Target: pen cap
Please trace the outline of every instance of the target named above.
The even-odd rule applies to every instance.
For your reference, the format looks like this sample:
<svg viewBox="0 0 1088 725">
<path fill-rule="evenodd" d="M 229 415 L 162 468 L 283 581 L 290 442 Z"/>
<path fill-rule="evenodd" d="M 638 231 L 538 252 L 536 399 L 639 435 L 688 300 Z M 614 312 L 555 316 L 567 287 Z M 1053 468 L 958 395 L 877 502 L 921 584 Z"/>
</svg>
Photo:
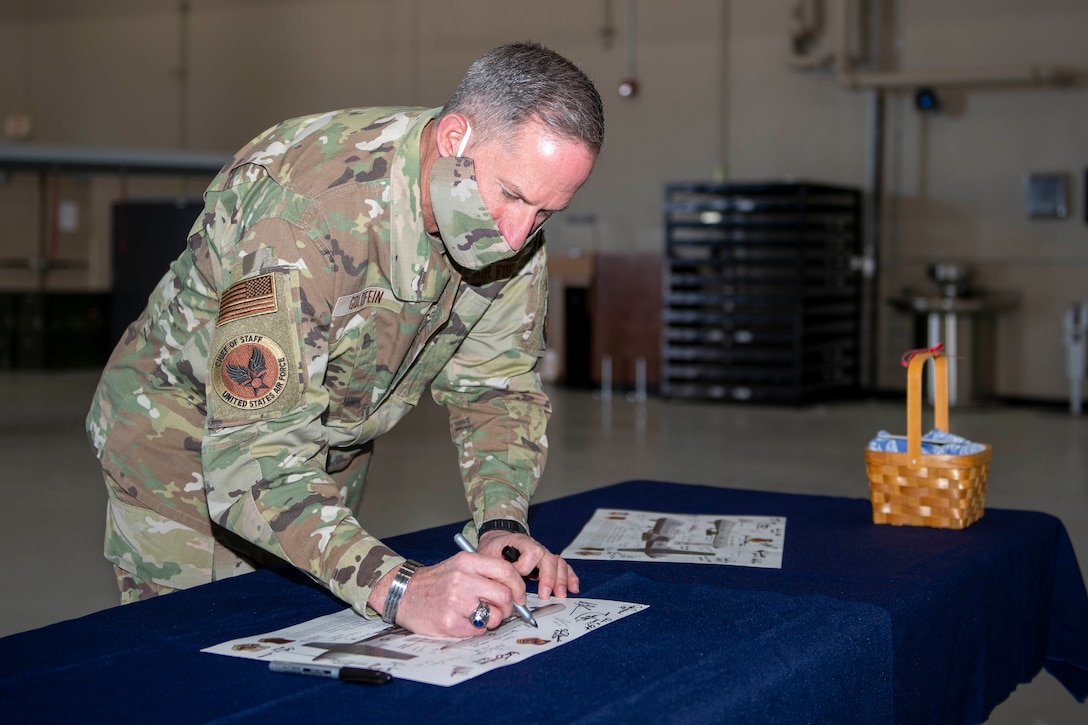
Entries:
<svg viewBox="0 0 1088 725">
<path fill-rule="evenodd" d="M 391 683 L 394 680 L 391 674 L 376 670 L 344 667 L 340 669 L 339 679 L 344 682 L 373 685 L 383 685 Z"/>
</svg>

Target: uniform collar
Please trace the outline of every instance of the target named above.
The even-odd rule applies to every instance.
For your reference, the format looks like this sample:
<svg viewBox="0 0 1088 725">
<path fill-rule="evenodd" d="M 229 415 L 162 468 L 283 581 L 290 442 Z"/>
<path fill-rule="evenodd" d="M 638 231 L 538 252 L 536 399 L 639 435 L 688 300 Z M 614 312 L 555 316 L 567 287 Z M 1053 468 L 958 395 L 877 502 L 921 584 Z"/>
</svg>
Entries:
<svg viewBox="0 0 1088 725">
<path fill-rule="evenodd" d="M 390 172 L 391 200 L 390 257 L 390 280 L 393 292 L 398 298 L 408 301 L 436 301 L 452 275 L 441 247 L 441 243 L 426 233 L 422 212 L 422 184 L 427 182 L 421 178 L 421 139 L 425 126 L 440 114 L 441 107 L 421 112 L 413 121 L 397 145 Z"/>
</svg>

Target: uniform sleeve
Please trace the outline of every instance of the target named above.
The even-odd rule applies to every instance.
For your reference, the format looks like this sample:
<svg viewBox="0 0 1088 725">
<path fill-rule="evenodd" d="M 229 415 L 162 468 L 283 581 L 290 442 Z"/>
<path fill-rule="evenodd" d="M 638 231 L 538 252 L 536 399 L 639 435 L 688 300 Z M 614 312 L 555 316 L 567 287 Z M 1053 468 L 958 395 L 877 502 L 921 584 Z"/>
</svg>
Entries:
<svg viewBox="0 0 1088 725">
<path fill-rule="evenodd" d="M 219 311 L 210 343 L 206 388 L 208 409 L 201 451 L 209 513 L 213 521 L 310 574 L 364 616 L 377 616 L 365 605 L 375 581 L 405 561 L 364 530 L 344 502 L 344 494 L 326 470 L 329 453 L 328 433 L 321 422 L 330 398 L 323 382 L 330 363 L 330 299 L 335 299 L 329 260 L 300 227 L 281 219 L 265 219 L 241 231 L 245 218 L 231 210 L 256 206 L 252 198 L 244 204 L 228 195 L 206 229 L 210 238 L 217 238 L 218 269 Z M 222 251 L 234 237 L 240 237 L 235 248 Z"/>
<path fill-rule="evenodd" d="M 517 274 L 505 284 L 492 283 L 481 288 L 483 294 L 496 294 L 495 299 L 432 385 L 433 398 L 450 411 L 451 435 L 459 453 L 460 468 L 469 506 L 476 526 L 490 519 L 513 519 L 527 526 L 527 511 L 547 458 L 546 428 L 551 409 L 535 366 L 544 352 L 544 325 L 547 295 L 546 259 L 542 242 Z"/>
</svg>

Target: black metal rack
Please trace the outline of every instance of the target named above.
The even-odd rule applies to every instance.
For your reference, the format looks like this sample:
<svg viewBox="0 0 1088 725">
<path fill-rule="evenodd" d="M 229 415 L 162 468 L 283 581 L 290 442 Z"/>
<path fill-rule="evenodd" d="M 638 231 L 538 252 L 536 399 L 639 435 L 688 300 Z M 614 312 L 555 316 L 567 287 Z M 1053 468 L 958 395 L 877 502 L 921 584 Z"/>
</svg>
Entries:
<svg viewBox="0 0 1088 725">
<path fill-rule="evenodd" d="M 661 394 L 670 397 L 801 404 L 858 392 L 861 306 L 859 274 L 855 262 L 861 246 L 861 194 L 857 189 L 810 183 L 677 183 L 666 186 L 665 212 L 666 254 L 663 319 Z"/>
</svg>

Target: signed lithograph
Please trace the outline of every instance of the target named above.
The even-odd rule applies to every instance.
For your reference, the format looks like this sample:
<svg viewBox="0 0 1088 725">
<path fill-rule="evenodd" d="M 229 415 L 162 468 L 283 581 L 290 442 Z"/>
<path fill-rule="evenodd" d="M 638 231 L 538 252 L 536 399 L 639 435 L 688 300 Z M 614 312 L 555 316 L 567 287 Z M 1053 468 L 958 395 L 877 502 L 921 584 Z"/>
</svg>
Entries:
<svg viewBox="0 0 1088 725">
<path fill-rule="evenodd" d="M 366 620 L 349 609 L 276 631 L 233 640 L 207 648 L 203 652 L 260 660 L 314 664 L 380 670 L 399 678 L 442 686 L 454 685 L 494 669 L 516 663 L 566 643 L 627 616 L 646 609 L 648 605 L 586 598 L 551 599 L 544 604 L 533 594 L 529 594 L 527 605 L 540 626 L 536 630 L 514 616 L 486 635 L 461 639 L 445 639 L 420 636 L 377 620 Z"/>
</svg>

